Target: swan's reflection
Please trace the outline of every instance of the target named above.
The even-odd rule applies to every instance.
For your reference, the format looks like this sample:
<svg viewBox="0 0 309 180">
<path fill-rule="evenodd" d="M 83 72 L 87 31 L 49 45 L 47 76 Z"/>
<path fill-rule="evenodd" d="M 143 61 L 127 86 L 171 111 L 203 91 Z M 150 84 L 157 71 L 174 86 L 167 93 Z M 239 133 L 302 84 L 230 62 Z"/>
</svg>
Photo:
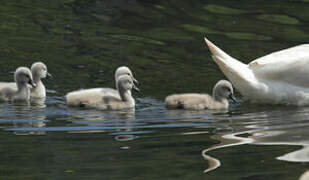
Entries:
<svg viewBox="0 0 309 180">
<path fill-rule="evenodd" d="M 4 128 L 13 128 L 14 134 L 19 135 L 41 135 L 45 134 L 45 132 L 33 130 L 30 129 L 35 128 L 45 127 L 47 121 L 46 118 L 44 110 L 42 112 L 39 107 L 34 106 L 29 103 L 6 103 L 8 104 L 4 104 L 1 108 L 3 107 L 3 113 L 1 114 L 0 121 L 1 124 L 5 124 L 7 126 L 1 126 Z M 24 130 L 24 129 L 28 129 L 29 130 Z"/>
<path fill-rule="evenodd" d="M 229 132 L 231 131 L 231 127 L 225 125 L 228 125 L 230 120 L 229 115 L 227 110 L 206 110 L 200 111 L 180 110 L 168 110 L 166 112 L 168 121 L 175 122 L 180 123 L 178 122 L 193 123 L 199 123 L 199 128 L 210 128 L 216 126 L 215 131 L 218 131 L 215 133 L 224 132 Z M 194 133 L 196 132 L 191 132 Z"/>
<path fill-rule="evenodd" d="M 231 133 L 215 134 L 212 138 L 221 142 L 221 143 L 207 149 L 202 152 L 202 156 L 209 162 L 209 166 L 205 171 L 206 173 L 219 167 L 220 163 L 219 159 L 209 156 L 208 152 L 217 149 L 246 144 L 263 145 L 286 145 L 301 146 L 301 149 L 281 155 L 276 159 L 293 162 L 309 162 L 309 139 L 307 138 L 309 134 L 309 121 L 307 118 L 309 114 L 309 108 L 292 108 L 278 107 L 270 110 L 268 109 L 256 112 L 236 115 L 232 116 L 230 124 L 227 124 L 235 131 Z"/>
<path fill-rule="evenodd" d="M 47 121 L 45 116 L 35 116 L 37 117 L 32 117 L 32 119 L 29 119 L 25 121 L 17 121 L 13 123 L 15 129 L 22 128 L 20 129 L 25 129 L 38 128 L 45 127 Z M 45 135 L 46 133 L 45 131 L 41 131 L 33 130 L 34 131 L 28 130 L 18 130 L 13 132 L 15 133 L 13 134 L 18 135 Z"/>
<path fill-rule="evenodd" d="M 110 131 L 112 135 L 115 135 L 115 140 L 120 141 L 127 141 L 136 139 L 136 136 L 132 134 L 135 118 L 135 109 L 129 109 L 121 111 L 111 111 L 89 110 L 86 111 L 82 110 L 75 110 L 77 109 L 68 111 L 73 118 L 72 123 L 86 125 L 87 129 L 80 128 L 80 130 L 76 131 L 71 131 L 68 133 L 94 133 Z M 95 127 L 93 130 L 88 127 Z"/>
<path fill-rule="evenodd" d="M 31 99 L 31 100 L 30 104 L 35 107 L 40 108 L 45 108 L 46 106 L 45 102 L 46 98 L 45 97 L 43 98 L 39 98 Z"/>
<path fill-rule="evenodd" d="M 285 145 L 302 146 L 302 148 L 293 152 L 287 153 L 276 158 L 279 160 L 294 162 L 309 162 L 309 138 L 308 140 L 309 132 L 309 121 L 307 118 L 309 114 L 309 108 L 300 108 L 290 112 L 282 114 L 285 116 L 279 116 L 280 119 L 276 120 L 272 120 L 275 122 L 270 122 L 264 125 L 256 126 L 256 127 L 264 130 L 258 131 L 250 137 L 254 140 L 251 144 L 264 145 Z"/>
<path fill-rule="evenodd" d="M 231 134 L 220 135 L 216 135 L 212 136 L 212 139 L 220 141 L 220 144 L 213 146 L 202 151 L 202 155 L 204 158 L 204 159 L 208 161 L 209 165 L 209 167 L 203 171 L 206 173 L 215 169 L 219 167 L 221 164 L 219 160 L 215 158 L 208 155 L 206 154 L 210 151 L 218 149 L 227 147 L 240 145 L 252 143 L 253 141 L 252 139 L 243 137 L 238 137 L 238 134 L 236 133 L 229 133 Z M 246 133 L 250 133 L 250 131 L 246 131 L 248 132 L 241 132 L 241 134 Z"/>
</svg>

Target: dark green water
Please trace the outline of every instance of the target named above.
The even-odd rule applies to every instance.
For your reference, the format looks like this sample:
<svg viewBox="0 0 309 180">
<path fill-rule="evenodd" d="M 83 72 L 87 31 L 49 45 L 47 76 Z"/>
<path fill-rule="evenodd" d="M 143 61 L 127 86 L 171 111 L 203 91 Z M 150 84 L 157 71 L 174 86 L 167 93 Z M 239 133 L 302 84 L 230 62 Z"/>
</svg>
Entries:
<svg viewBox="0 0 309 180">
<path fill-rule="evenodd" d="M 234 57 L 246 63 L 266 54 L 288 47 L 309 42 L 309 0 L 269 1 L 255 0 L 247 1 L 243 0 L 233 1 L 198 0 L 194 1 L 158 0 L 12 0 L 1 2 L 0 9 L 0 81 L 13 81 L 12 72 L 19 66 L 30 66 L 34 61 L 44 61 L 55 78 L 44 80 L 49 93 L 44 107 L 5 103 L 0 104 L 0 179 L 142 179 L 164 179 L 265 180 L 270 179 L 295 180 L 309 168 L 309 139 L 309 108 L 282 107 L 248 104 L 243 101 L 238 93 L 239 103 L 234 103 L 228 111 L 194 111 L 168 110 L 164 108 L 163 100 L 166 95 L 177 92 L 210 92 L 214 84 L 225 77 L 212 60 L 203 38 L 205 36 Z M 63 97 L 67 92 L 81 88 L 100 87 L 113 87 L 114 72 L 117 67 L 124 65 L 129 66 L 140 83 L 141 94 L 134 94 L 137 103 L 135 112 L 129 111 L 102 111 L 67 108 Z"/>
</svg>

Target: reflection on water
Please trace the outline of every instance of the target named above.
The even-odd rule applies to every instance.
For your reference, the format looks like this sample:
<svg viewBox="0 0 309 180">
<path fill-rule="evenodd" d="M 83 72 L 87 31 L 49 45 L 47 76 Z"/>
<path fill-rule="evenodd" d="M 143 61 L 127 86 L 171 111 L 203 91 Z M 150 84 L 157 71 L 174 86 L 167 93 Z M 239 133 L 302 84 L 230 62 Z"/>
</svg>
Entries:
<svg viewBox="0 0 309 180">
<path fill-rule="evenodd" d="M 203 172 L 208 172 L 217 168 L 221 165 L 220 162 L 219 157 L 216 158 L 208 155 L 209 152 L 214 150 L 247 144 L 258 145 L 282 145 L 299 146 L 303 147 L 298 150 L 281 155 L 274 158 L 281 160 L 292 162 L 309 162 L 309 147 L 308 149 L 309 141 L 308 137 L 309 127 L 309 122 L 308 118 L 309 112 L 309 108 L 279 107 L 274 107 L 270 106 L 265 109 L 256 106 L 257 110 L 263 110 L 250 113 L 235 115 L 231 116 L 231 121 L 230 125 L 234 132 L 223 133 L 213 135 L 211 138 L 220 142 L 220 143 L 204 150 L 203 150 L 202 154 L 205 159 L 209 161 L 209 167 Z"/>
<path fill-rule="evenodd" d="M 115 141 L 122 142 L 137 140 L 144 136 L 158 133 L 164 129 L 183 129 L 178 135 L 185 135 L 190 136 L 207 134 L 211 134 L 210 139 L 220 142 L 203 150 L 202 157 L 208 162 L 208 168 L 204 169 L 204 173 L 209 173 L 221 166 L 220 156 L 216 156 L 208 155 L 221 149 L 226 149 L 237 146 L 248 145 L 281 145 L 302 147 L 273 158 L 284 161 L 295 162 L 308 162 L 309 147 L 308 134 L 309 122 L 307 118 L 309 113 L 309 108 L 280 107 L 251 105 L 241 102 L 238 104 L 232 104 L 230 111 L 217 111 L 213 110 L 197 111 L 175 110 L 166 110 L 164 106 L 163 102 L 150 98 L 137 98 L 137 110 L 113 111 L 102 111 L 91 109 L 87 110 L 76 108 L 69 108 L 64 105 L 63 98 L 53 97 L 47 100 L 47 108 L 42 108 L 41 106 L 13 104 L 1 104 L 2 108 L 6 110 L 1 114 L 0 119 L 1 127 L 6 130 L 12 131 L 17 135 L 46 135 L 52 132 L 64 132 L 72 134 L 106 133 L 111 136 L 113 136 Z M 124 145 L 121 149 L 129 149 L 132 147 Z"/>
<path fill-rule="evenodd" d="M 273 160 L 296 162 L 308 162 L 309 145 L 308 136 L 309 122 L 307 118 L 309 113 L 309 108 L 279 107 L 252 105 L 239 101 L 239 104 L 231 104 L 231 109 L 222 111 L 208 110 L 203 111 L 169 110 L 165 109 L 163 102 L 152 98 L 137 98 L 136 110 L 114 111 L 102 111 L 91 109 L 70 108 L 66 106 L 62 97 L 54 96 L 46 99 L 46 107 L 31 105 L 10 104 L 10 103 L 0 105 L 3 111 L 0 116 L 1 128 L 16 135 L 42 135 L 49 136 L 55 133 L 62 133 L 74 135 L 105 134 L 112 137 L 115 142 L 123 143 L 118 147 L 122 150 L 133 150 L 141 143 L 146 143 L 147 139 L 159 136 L 161 140 L 156 143 L 149 141 L 150 144 L 142 146 L 150 146 L 154 148 L 162 146 L 166 143 L 168 147 L 173 144 L 182 142 L 177 141 L 181 136 L 189 138 L 189 141 L 194 141 L 194 137 L 201 137 L 198 146 L 202 147 L 194 153 L 198 157 L 202 152 L 202 156 L 206 162 L 200 164 L 208 163 L 208 167 L 205 169 L 200 168 L 199 171 L 207 174 L 216 171 L 221 165 L 225 166 L 221 158 L 226 158 L 223 153 L 210 154 L 236 147 L 240 149 L 245 145 L 257 145 L 261 146 L 278 145 L 297 147 L 298 149 L 282 153 L 273 158 Z M 202 143 L 208 137 L 217 144 L 213 145 Z M 166 141 L 168 136 L 177 138 L 172 141 Z M 182 144 L 187 148 L 191 148 L 191 145 Z M 129 143 L 134 141 L 136 144 Z"/>
<path fill-rule="evenodd" d="M 45 97 L 43 98 L 31 99 L 30 105 L 31 103 L 31 105 L 36 107 L 39 108 L 45 108 L 46 106 L 45 102 L 46 98 Z"/>
<path fill-rule="evenodd" d="M 24 122 L 13 122 L 14 129 L 15 128 L 22 128 L 26 127 L 30 128 L 35 127 L 45 127 L 46 123 L 46 121 L 44 116 L 39 116 L 37 117 L 31 117 L 36 119 L 34 120 L 29 120 L 25 119 Z M 46 133 L 43 131 L 15 131 L 14 134 L 19 135 L 43 135 Z"/>
<path fill-rule="evenodd" d="M 43 127 L 45 126 L 47 121 L 45 116 L 44 113 L 41 113 L 41 109 L 45 107 L 45 105 L 44 100 L 39 100 L 29 103 L 13 103 L 15 104 L 9 103 L 5 103 L 0 105 L 0 107 L 2 111 L 0 118 L 0 124 L 2 124 L 1 128 L 13 127 L 16 128 L 22 128 L 26 127 L 31 128 Z M 17 135 L 41 135 L 45 134 L 45 132 L 37 131 L 15 131 L 14 133 Z"/>
<path fill-rule="evenodd" d="M 19 66 L 29 66 L 31 61 L 44 61 L 55 78 L 45 81 L 48 95 L 46 100 L 22 104 L 0 103 L 0 146 L 6 148 L 0 148 L 0 179 L 76 179 L 215 179 L 278 179 L 283 180 L 296 179 L 308 169 L 309 146 L 308 135 L 308 108 L 253 105 L 240 102 L 232 105 L 228 111 L 200 111 L 166 110 L 162 101 L 166 95 L 177 92 L 210 92 L 213 84 L 224 77 L 212 60 L 203 40 L 203 35 L 223 45 L 222 47 L 246 63 L 260 56 L 288 47 L 309 42 L 308 27 L 308 0 L 278 1 L 226 1 L 204 0 L 197 1 L 153 0 L 149 1 L 105 0 L 18 1 L 14 0 L 3 2 L 0 7 L 1 33 L 0 81 L 13 81 L 11 72 Z M 75 89 L 98 87 L 114 87 L 114 70 L 121 65 L 129 66 L 140 82 L 141 94 L 137 95 L 136 111 L 109 111 L 87 110 L 67 107 L 63 95 Z"/>
<path fill-rule="evenodd" d="M 202 151 L 202 155 L 204 158 L 204 159 L 208 161 L 209 165 L 209 167 L 203 171 L 205 173 L 209 172 L 217 168 L 221 165 L 220 160 L 217 159 L 206 154 L 209 152 L 217 149 L 230 147 L 232 146 L 236 146 L 251 143 L 253 140 L 249 138 L 238 137 L 237 135 L 242 134 L 250 133 L 250 131 L 246 131 L 246 132 L 235 133 L 229 134 L 220 135 L 220 134 L 212 136 L 211 138 L 220 142 L 220 144 L 215 145 Z"/>
</svg>

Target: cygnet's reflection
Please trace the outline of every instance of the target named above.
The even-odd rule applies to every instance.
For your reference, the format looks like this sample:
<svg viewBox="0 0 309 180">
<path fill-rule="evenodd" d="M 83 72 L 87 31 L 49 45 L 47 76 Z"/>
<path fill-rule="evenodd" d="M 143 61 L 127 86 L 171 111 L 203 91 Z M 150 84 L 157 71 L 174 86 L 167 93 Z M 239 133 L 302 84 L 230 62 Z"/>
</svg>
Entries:
<svg viewBox="0 0 309 180">
<path fill-rule="evenodd" d="M 46 133 L 42 131 L 38 131 L 37 127 L 38 128 L 41 128 L 46 126 L 47 118 L 46 120 L 45 110 L 41 108 L 41 106 L 32 105 L 30 102 L 25 102 L 19 103 L 9 103 L 1 104 L 0 108 L 4 111 L 1 113 L 0 122 L 1 124 L 5 124 L 4 128 L 10 129 L 17 135 L 42 135 Z"/>
<path fill-rule="evenodd" d="M 46 106 L 45 102 L 46 98 L 45 97 L 43 98 L 37 98 L 31 99 L 30 104 L 35 107 L 40 108 L 45 108 Z"/>
<path fill-rule="evenodd" d="M 78 130 L 68 132 L 71 133 L 90 133 L 107 132 L 111 132 L 112 135 L 115 135 L 115 139 L 121 141 L 132 140 L 136 138 L 136 136 L 132 134 L 135 118 L 135 109 L 130 109 L 119 111 L 103 111 L 92 109 L 86 111 L 77 109 L 69 109 L 69 113 L 73 118 L 72 123 L 86 125 Z"/>
<path fill-rule="evenodd" d="M 41 128 L 46 126 L 46 123 L 47 121 L 45 116 L 35 116 L 37 117 L 32 117 L 32 119 L 29 119 L 25 121 L 19 121 L 13 122 L 14 128 L 16 129 L 21 128 L 21 130 L 18 130 L 14 131 L 14 134 L 19 135 L 45 135 L 46 133 L 46 131 L 42 131 L 34 130 L 32 132 L 31 128 Z M 23 130 L 23 129 L 27 129 L 28 130 Z"/>
</svg>

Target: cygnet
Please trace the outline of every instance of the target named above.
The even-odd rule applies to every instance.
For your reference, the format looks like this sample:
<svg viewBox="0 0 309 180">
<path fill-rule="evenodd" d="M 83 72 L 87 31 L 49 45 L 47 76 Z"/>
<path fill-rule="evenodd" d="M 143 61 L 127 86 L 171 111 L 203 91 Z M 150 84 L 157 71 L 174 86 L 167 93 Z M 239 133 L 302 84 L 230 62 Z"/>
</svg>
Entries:
<svg viewBox="0 0 309 180">
<path fill-rule="evenodd" d="M 52 77 L 50 73 L 48 73 L 47 68 L 45 64 L 41 62 L 37 62 L 33 64 L 32 63 L 31 70 L 34 82 L 36 85 L 36 87 L 32 88 L 31 91 L 31 99 L 34 98 L 45 98 L 46 96 L 46 90 L 44 85 L 41 80 L 42 78 L 46 78 L 47 76 Z"/>
<path fill-rule="evenodd" d="M 14 79 L 16 83 L 16 87 L 18 88 L 12 88 L 11 85 L 5 86 L 5 82 L 0 88 L 0 101 L 29 101 L 30 99 L 30 89 L 31 87 L 35 87 L 36 85 L 33 80 L 31 72 L 28 67 L 21 67 L 17 68 L 14 74 Z"/>
<path fill-rule="evenodd" d="M 127 75 L 120 75 L 116 81 L 118 89 L 118 93 L 116 94 L 112 91 L 116 91 L 109 88 L 97 88 L 82 90 L 75 91 L 71 92 L 66 95 L 66 101 L 69 106 L 73 106 L 89 108 L 95 108 L 103 110 L 119 110 L 131 108 L 135 108 L 135 101 L 131 94 L 131 89 L 138 91 L 139 90 L 135 85 L 131 76 Z"/>
<path fill-rule="evenodd" d="M 31 67 L 31 71 L 34 83 L 36 84 L 36 87 L 31 88 L 31 93 L 30 98 L 32 99 L 45 98 L 46 96 L 46 90 L 44 85 L 41 80 L 42 78 L 46 78 L 46 76 L 52 77 L 50 73 L 48 73 L 47 68 L 45 64 L 41 62 L 35 62 L 37 63 L 33 63 Z M 0 82 L 0 88 L 3 87 L 9 87 L 15 90 L 17 90 L 17 87 L 15 82 Z"/>
<path fill-rule="evenodd" d="M 221 80 L 214 86 L 213 91 L 213 95 L 211 96 L 207 94 L 190 93 L 180 94 L 176 94 L 167 96 L 165 100 L 165 104 L 167 108 L 178 109 L 200 110 L 209 109 L 228 109 L 229 105 L 228 99 L 226 98 L 230 98 L 234 101 L 236 101 L 234 96 L 232 84 L 228 81 L 224 80 Z"/>
</svg>

